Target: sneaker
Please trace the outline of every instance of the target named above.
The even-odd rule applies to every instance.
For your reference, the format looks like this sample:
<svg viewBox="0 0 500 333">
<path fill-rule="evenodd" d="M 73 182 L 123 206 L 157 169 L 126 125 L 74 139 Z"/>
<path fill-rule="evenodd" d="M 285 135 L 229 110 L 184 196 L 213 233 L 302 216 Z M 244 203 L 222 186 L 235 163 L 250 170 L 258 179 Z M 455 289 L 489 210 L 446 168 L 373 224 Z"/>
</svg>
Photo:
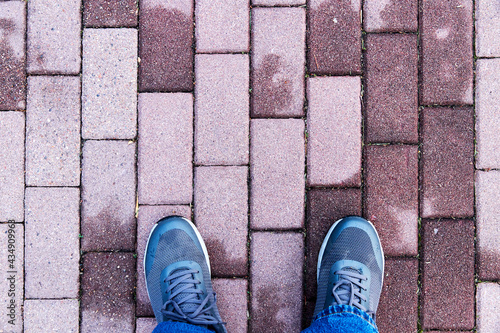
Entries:
<svg viewBox="0 0 500 333">
<path fill-rule="evenodd" d="M 174 321 L 200 326 L 219 333 L 226 332 L 216 305 L 216 296 L 212 289 L 210 265 L 206 247 L 197 229 L 191 222 L 184 218 L 176 216 L 172 216 L 160 220 L 153 228 L 148 239 L 144 260 L 145 275 L 148 294 L 157 322 Z"/>
<path fill-rule="evenodd" d="M 324 240 L 319 253 L 317 271 L 318 286 L 316 306 L 314 312 L 314 317 L 320 312 L 332 305 L 349 305 L 357 308 L 369 314 L 374 320 L 378 305 L 383 282 L 384 266 L 384 257 L 379 237 L 373 225 L 368 221 L 360 217 L 350 216 L 337 221 L 330 229 Z"/>
</svg>

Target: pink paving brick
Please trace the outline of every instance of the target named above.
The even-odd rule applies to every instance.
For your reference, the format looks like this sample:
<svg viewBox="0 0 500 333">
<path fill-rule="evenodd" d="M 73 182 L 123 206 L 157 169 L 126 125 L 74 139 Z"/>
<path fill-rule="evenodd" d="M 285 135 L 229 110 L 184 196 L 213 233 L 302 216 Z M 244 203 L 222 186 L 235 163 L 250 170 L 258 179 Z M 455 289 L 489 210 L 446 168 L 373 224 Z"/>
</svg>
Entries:
<svg viewBox="0 0 500 333">
<path fill-rule="evenodd" d="M 477 303 L 476 307 L 477 319 L 477 331 L 483 333 L 496 333 L 500 327 L 499 324 L 498 318 L 500 318 L 500 285 L 497 283 L 479 283 L 477 286 Z"/>
<path fill-rule="evenodd" d="M 139 94 L 139 131 L 138 164 L 138 186 L 139 204 L 189 204 L 192 200 L 193 124 L 193 98 L 191 94 L 179 93 L 175 94 Z"/>
<path fill-rule="evenodd" d="M 421 104 L 428 105 L 434 104 L 443 105 L 452 105 L 473 104 L 473 99 L 472 95 L 473 77 L 472 31 L 473 27 L 472 18 L 472 0 L 443 0 L 431 1 L 427 0 L 423 2 L 422 21 L 422 79 Z"/>
<path fill-rule="evenodd" d="M 25 18 L 26 3 L 19 1 L 0 2 L 0 102 L 0 110 L 19 110 L 25 108 L 25 83 L 26 79 L 25 68 L 25 33 L 26 29 Z"/>
<path fill-rule="evenodd" d="M 248 167 L 196 167 L 195 172 L 194 201 L 194 216 L 195 222 L 206 244 L 211 261 L 212 271 L 212 276 L 247 276 L 247 238 L 248 216 Z"/>
<path fill-rule="evenodd" d="M 84 142 L 83 151 L 82 174 L 82 195 L 81 214 L 82 218 L 81 229 L 82 237 L 81 246 L 84 251 L 99 250 L 133 250 L 135 246 L 135 236 L 136 228 L 134 215 L 136 204 L 135 157 L 135 144 L 124 141 L 89 141 Z"/>
<path fill-rule="evenodd" d="M 248 312 L 247 305 L 247 280 L 243 279 L 213 279 L 213 288 L 217 295 L 217 305 L 222 319 L 226 324 L 226 328 L 228 332 L 241 333 L 247 333 L 247 316 Z"/>
<path fill-rule="evenodd" d="M 465 330 L 474 328 L 474 223 L 470 220 L 423 220 L 423 255 L 421 313 L 421 321 L 423 329 L 431 329 L 446 330 L 450 329 Z"/>
<path fill-rule="evenodd" d="M 63 77 L 31 76 L 28 81 L 28 100 L 26 116 L 26 185 L 31 186 L 80 186 L 80 94 L 81 86 L 79 77 Z"/>
<path fill-rule="evenodd" d="M 27 71 L 31 74 L 52 74 L 57 73 L 72 74 L 76 74 L 80 72 L 81 60 L 81 0 L 29 0 L 28 5 L 27 58 Z"/>
<path fill-rule="evenodd" d="M 469 108 L 458 108 L 454 109 L 444 108 L 425 108 L 422 113 L 422 136 L 421 175 L 422 179 L 421 210 L 421 216 L 430 218 L 445 217 L 469 217 L 474 215 L 474 172 L 473 157 L 474 153 L 473 110 Z"/>
<path fill-rule="evenodd" d="M 365 150 L 365 163 L 364 167 L 365 175 L 365 215 L 375 226 L 380 236 L 384 253 L 392 256 L 417 255 L 418 249 L 418 146 L 401 146 L 367 146 Z"/>
<path fill-rule="evenodd" d="M 500 7 L 497 1 L 493 0 L 481 0 L 475 2 L 476 8 L 475 12 L 476 36 L 475 42 L 476 48 L 476 55 L 482 57 L 496 57 L 500 56 L 500 40 L 497 38 L 500 33 L 500 21 L 498 18 L 500 15 Z"/>
<path fill-rule="evenodd" d="M 304 5 L 306 4 L 306 0 L 251 0 L 253 6 L 287 6 L 300 5 Z"/>
<path fill-rule="evenodd" d="M 360 93 L 361 85 L 359 77 L 322 77 L 309 79 L 307 85 L 308 108 L 307 121 L 308 140 L 307 145 L 308 157 L 307 164 L 308 170 L 307 181 L 309 186 L 360 186 L 361 182 L 361 112 Z"/>
<path fill-rule="evenodd" d="M 6 222 L 10 220 L 21 223 L 24 219 L 24 152 L 25 130 L 25 114 L 22 112 L 0 112 L 0 147 L 9 147 L 9 149 L 0 149 L 0 188 L 0 222 Z"/>
<path fill-rule="evenodd" d="M 147 292 L 144 271 L 144 255 L 147 242 L 150 232 L 156 222 L 165 217 L 173 215 L 182 216 L 190 220 L 191 220 L 191 208 L 188 206 L 147 206 L 141 205 L 139 207 L 137 233 L 137 278 L 136 301 L 136 312 L 137 316 L 154 316 L 154 315 Z"/>
<path fill-rule="evenodd" d="M 137 318 L 136 321 L 136 333 L 151 333 L 157 325 L 157 322 L 155 318 Z"/>
<path fill-rule="evenodd" d="M 24 326 L 25 332 L 58 332 L 79 333 L 79 301 L 76 299 L 59 299 L 57 300 L 26 300 L 24 304 Z"/>
<path fill-rule="evenodd" d="M 87 27 L 133 27 L 137 25 L 137 21 L 138 5 L 137 0 L 124 0 L 119 1 L 107 0 L 83 0 L 83 15 L 84 25 Z"/>
<path fill-rule="evenodd" d="M 153 0 L 141 0 L 140 5 L 140 17 L 139 24 L 140 38 L 139 55 L 140 59 L 139 74 L 139 91 L 161 92 L 174 91 L 191 91 L 193 87 L 193 51 L 192 47 L 193 39 L 193 1 Z"/>
<path fill-rule="evenodd" d="M 304 8 L 253 8 L 252 14 L 252 117 L 287 117 L 303 115 L 304 93 L 305 36 L 306 24 L 305 12 Z"/>
<path fill-rule="evenodd" d="M 480 280 L 500 280 L 500 218 L 499 214 L 500 210 L 500 171 L 488 171 L 490 172 L 476 171 L 476 182 L 475 186 L 476 198 L 477 230 L 477 244 L 479 276 Z"/>
<path fill-rule="evenodd" d="M 305 193 L 304 168 L 305 157 L 304 146 L 304 121 L 299 119 L 256 119 L 251 121 L 251 149 L 250 164 L 251 186 L 250 211 L 250 224 L 252 228 L 259 229 L 270 228 L 275 229 L 302 228 L 304 221 L 304 197 Z"/>
<path fill-rule="evenodd" d="M 105 253 L 88 253 L 83 256 L 82 292 L 81 301 L 81 321 L 80 332 L 85 333 L 134 332 L 135 312 L 134 306 L 135 274 L 135 260 L 132 253 Z"/>
<path fill-rule="evenodd" d="M 221 55 L 196 55 L 195 115 L 195 163 L 203 165 L 242 165 L 248 163 L 249 145 L 249 64 L 248 55 L 231 54 Z"/>
<path fill-rule="evenodd" d="M 207 52 L 247 52 L 249 48 L 249 0 L 196 0 L 195 6 L 196 28 L 196 51 L 200 53 Z"/>
<path fill-rule="evenodd" d="M 476 167 L 484 169 L 491 168 L 500 168 L 500 118 L 498 115 L 498 106 L 500 102 L 500 83 L 498 79 L 498 74 L 500 71 L 500 59 L 477 59 L 476 78 L 476 119 L 476 139 L 477 143 L 476 148 L 477 152 L 476 159 Z"/>
<path fill-rule="evenodd" d="M 386 35 L 378 34 L 369 34 L 366 38 L 365 45 L 367 49 L 366 56 L 367 67 L 365 93 L 366 99 L 366 142 L 387 142 L 418 143 L 418 59 L 417 36 L 412 34 L 390 34 Z"/>
<path fill-rule="evenodd" d="M 310 0 L 309 5 L 308 20 L 309 24 L 308 37 L 308 69 L 311 73 L 320 74 L 330 74 L 339 75 L 360 73 L 361 69 L 361 21 L 360 16 L 361 4 L 361 0 Z"/>
<path fill-rule="evenodd" d="M 418 27 L 418 0 L 386 0 L 382 1 L 378 0 L 364 0 L 364 27 L 367 32 L 408 32 L 417 31 Z"/>
<path fill-rule="evenodd" d="M 299 233 L 286 233 L 254 232 L 251 239 L 251 307 L 252 313 L 250 325 L 253 332 L 299 332 L 301 327 L 301 320 L 300 316 L 303 300 L 302 294 L 303 262 L 304 255 L 303 244 L 303 235 Z"/>
<path fill-rule="evenodd" d="M 80 193 L 79 188 L 26 188 L 25 253 L 25 298 L 77 298 L 79 291 L 79 264 L 80 256 L 79 247 L 80 243 L 79 238 L 80 221 L 79 217 Z"/>
</svg>

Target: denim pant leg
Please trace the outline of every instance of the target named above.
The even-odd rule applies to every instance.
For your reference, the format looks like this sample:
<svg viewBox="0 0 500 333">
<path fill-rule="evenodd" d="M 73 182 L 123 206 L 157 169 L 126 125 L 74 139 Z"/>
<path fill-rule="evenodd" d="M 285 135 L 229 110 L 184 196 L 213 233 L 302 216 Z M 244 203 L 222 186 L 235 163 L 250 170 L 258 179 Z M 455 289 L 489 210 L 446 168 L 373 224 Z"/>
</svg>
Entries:
<svg viewBox="0 0 500 333">
<path fill-rule="evenodd" d="M 214 332 L 205 328 L 189 324 L 177 322 L 172 322 L 162 322 L 158 324 L 152 333 L 212 333 Z"/>
<path fill-rule="evenodd" d="M 310 327 L 302 331 L 301 333 L 378 333 L 378 330 L 374 321 L 367 313 L 349 305 L 336 305 L 328 308 L 319 313 L 314 319 L 314 320 Z"/>
</svg>

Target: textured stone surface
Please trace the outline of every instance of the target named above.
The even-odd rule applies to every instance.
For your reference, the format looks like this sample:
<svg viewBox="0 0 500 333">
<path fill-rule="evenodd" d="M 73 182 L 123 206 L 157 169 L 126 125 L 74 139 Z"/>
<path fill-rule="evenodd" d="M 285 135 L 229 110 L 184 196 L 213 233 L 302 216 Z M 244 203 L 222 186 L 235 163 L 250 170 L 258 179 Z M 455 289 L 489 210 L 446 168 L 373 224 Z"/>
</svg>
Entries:
<svg viewBox="0 0 500 333">
<path fill-rule="evenodd" d="M 81 60 L 81 0 L 29 0 L 28 5 L 27 58 L 28 59 L 27 68 L 28 73 L 33 74 L 52 74 L 57 73 L 72 74 L 76 74 L 80 72 Z"/>
<path fill-rule="evenodd" d="M 114 1 L 112 0 L 83 0 L 83 15 L 84 25 L 87 27 L 133 27 L 137 25 L 137 21 L 138 5 L 137 0 Z"/>
<path fill-rule="evenodd" d="M 0 188 L 0 222 L 6 222 L 10 220 L 21 222 L 24 220 L 24 154 L 25 128 L 25 114 L 21 112 L 0 112 L 0 147 L 9 147 L 9 149 L 0 149 Z"/>
<path fill-rule="evenodd" d="M 135 313 L 133 296 L 135 287 L 135 260 L 132 253 L 87 253 L 83 257 L 82 295 L 81 298 L 81 333 L 134 332 Z"/>
<path fill-rule="evenodd" d="M 248 163 L 249 145 L 249 64 L 248 55 L 224 54 L 226 55 L 196 55 L 195 115 L 195 163 L 203 165 L 240 165 Z"/>
<path fill-rule="evenodd" d="M 308 37 L 308 68 L 311 73 L 320 74 L 332 74 L 339 75 L 360 73 L 361 69 L 361 28 L 360 21 L 361 0 L 309 0 L 308 20 L 309 24 Z"/>
<path fill-rule="evenodd" d="M 26 300 L 24 304 L 24 328 L 26 333 L 51 332 L 58 332 L 79 333 L 79 301 L 76 299 L 60 299 L 58 300 Z"/>
<path fill-rule="evenodd" d="M 306 4 L 306 0 L 251 0 L 253 6 L 284 6 L 301 5 Z"/>
<path fill-rule="evenodd" d="M 137 29 L 85 29 L 83 35 L 82 113 L 82 137 L 86 139 L 131 139 L 136 136 L 137 96 Z"/>
<path fill-rule="evenodd" d="M 243 279 L 213 279 L 213 288 L 217 295 L 217 306 L 221 315 L 222 320 L 226 323 L 226 328 L 228 332 L 241 333 L 246 333 L 247 331 L 247 284 L 247 280 Z"/>
<path fill-rule="evenodd" d="M 78 298 L 79 286 L 79 262 L 80 258 L 79 245 L 79 215 L 80 193 L 79 188 L 27 188 L 26 195 L 25 250 L 25 298 Z"/>
<path fill-rule="evenodd" d="M 305 38 L 306 20 L 304 8 L 253 8 L 252 14 L 252 117 L 286 117 L 303 115 L 304 93 Z"/>
<path fill-rule="evenodd" d="M 417 31 L 418 27 L 418 0 L 365 0 L 364 3 L 364 27 L 367 32 L 404 32 Z"/>
<path fill-rule="evenodd" d="M 196 0 L 195 8 L 196 26 L 196 51 L 201 53 L 206 52 L 245 52 L 249 50 L 249 0 Z"/>
<path fill-rule="evenodd" d="M 418 249 L 418 146 L 366 146 L 365 151 L 365 162 L 364 167 L 365 175 L 365 215 L 375 226 L 381 239 L 383 249 L 385 254 L 394 256 L 411 255 L 417 255 Z"/>
<path fill-rule="evenodd" d="M 389 142 L 418 143 L 418 59 L 417 36 L 411 34 L 403 35 L 389 34 L 391 35 L 369 34 L 366 38 L 366 61 L 367 65 L 365 93 L 366 107 L 366 118 L 365 123 L 367 142 Z"/>
<path fill-rule="evenodd" d="M 136 321 L 136 333 L 151 333 L 157 325 L 157 322 L 155 318 L 137 318 Z"/>
<path fill-rule="evenodd" d="M 421 175 L 422 179 L 421 216 L 433 218 L 438 217 L 469 217 L 474 215 L 474 191 L 473 187 L 474 175 L 473 154 L 474 156 L 473 110 L 469 108 L 459 108 L 455 109 L 443 108 L 425 108 L 422 113 L 422 122 Z"/>
<path fill-rule="evenodd" d="M 256 332 L 299 332 L 301 327 L 301 320 L 299 314 L 301 313 L 303 300 L 302 295 L 302 275 L 304 254 L 303 249 L 303 235 L 299 233 L 282 233 L 256 232 L 252 234 L 251 247 L 251 273 L 252 289 L 251 308 L 252 312 L 251 323 L 252 330 Z"/>
<path fill-rule="evenodd" d="M 477 319 L 477 331 L 483 333 L 497 333 L 500 329 L 500 323 L 498 319 L 500 316 L 500 285 L 497 283 L 479 283 L 477 286 L 477 303 L 476 307 Z"/>
<path fill-rule="evenodd" d="M 288 119 L 284 120 L 270 119 L 256 119 L 251 121 L 251 145 L 250 168 L 251 181 L 250 218 L 252 228 L 274 228 L 278 229 L 295 228 L 302 228 L 304 221 L 304 164 L 305 160 L 304 143 L 304 121 L 299 119 Z"/>
<path fill-rule="evenodd" d="M 141 0 L 140 5 L 140 17 L 139 24 L 140 38 L 139 55 L 140 59 L 139 74 L 139 91 L 163 92 L 170 91 L 191 91 L 193 87 L 193 51 L 192 47 L 193 39 L 193 1 L 159 0 Z"/>
<path fill-rule="evenodd" d="M 241 167 L 196 167 L 195 172 L 194 201 L 194 214 L 195 222 L 206 244 L 211 261 L 212 276 L 247 276 L 247 238 L 248 216 L 248 190 L 247 185 L 248 169 L 245 165 Z"/>
<path fill-rule="evenodd" d="M 498 57 L 500 56 L 500 40 L 497 38 L 500 33 L 500 7 L 497 1 L 493 0 L 481 0 L 475 2 L 476 8 L 475 12 L 476 26 L 476 38 L 475 42 L 476 48 L 476 56 L 482 56 L 489 57 L 493 56 Z"/>
<path fill-rule="evenodd" d="M 474 222 L 469 220 L 423 220 L 423 256 L 421 314 L 421 321 L 423 329 L 434 329 L 445 330 L 449 329 L 468 330 L 474 328 Z"/>
<path fill-rule="evenodd" d="M 361 112 L 360 93 L 361 85 L 359 77 L 322 77 L 309 79 L 307 85 L 308 104 L 307 123 L 308 138 L 307 147 L 308 157 L 307 164 L 308 170 L 307 181 L 309 186 L 360 186 L 361 180 Z"/>
<path fill-rule="evenodd" d="M 188 204 L 192 201 L 193 119 L 193 98 L 191 94 L 177 93 L 179 94 L 139 94 L 139 131 L 138 164 L 138 187 L 139 203 L 144 204 Z"/>
<path fill-rule="evenodd" d="M 422 78 L 421 103 L 425 105 L 437 104 L 441 105 L 468 104 L 473 104 L 472 88 L 473 82 L 472 31 L 473 27 L 472 18 L 472 0 L 439 0 L 435 1 L 423 1 L 422 22 Z"/>
<path fill-rule="evenodd" d="M 26 116 L 26 185 L 31 186 L 80 186 L 80 79 L 76 77 L 55 77 L 33 76 L 28 79 L 28 102 Z"/>
<path fill-rule="evenodd" d="M 84 251 L 97 250 L 133 250 L 135 246 L 135 219 L 134 215 L 136 203 L 135 158 L 135 144 L 124 141 L 89 141 L 84 142 L 83 151 L 82 176 L 81 232 L 83 237 L 81 241 L 81 246 Z"/>
</svg>

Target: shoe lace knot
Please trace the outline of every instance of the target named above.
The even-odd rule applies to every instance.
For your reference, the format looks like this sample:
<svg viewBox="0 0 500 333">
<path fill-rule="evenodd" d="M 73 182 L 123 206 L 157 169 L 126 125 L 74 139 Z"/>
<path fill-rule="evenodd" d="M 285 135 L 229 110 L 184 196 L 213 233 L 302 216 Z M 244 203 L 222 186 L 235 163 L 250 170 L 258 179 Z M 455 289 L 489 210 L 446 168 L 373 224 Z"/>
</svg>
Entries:
<svg viewBox="0 0 500 333">
<path fill-rule="evenodd" d="M 362 290 L 367 290 L 366 286 L 364 286 L 364 283 L 368 278 L 364 275 L 360 271 L 350 267 L 345 267 L 333 273 L 339 277 L 339 278 L 332 291 L 336 305 L 346 305 L 353 306 L 368 313 L 369 315 L 373 315 L 372 313 L 368 312 L 361 302 L 366 301 L 366 297 L 362 294 Z"/>
</svg>

